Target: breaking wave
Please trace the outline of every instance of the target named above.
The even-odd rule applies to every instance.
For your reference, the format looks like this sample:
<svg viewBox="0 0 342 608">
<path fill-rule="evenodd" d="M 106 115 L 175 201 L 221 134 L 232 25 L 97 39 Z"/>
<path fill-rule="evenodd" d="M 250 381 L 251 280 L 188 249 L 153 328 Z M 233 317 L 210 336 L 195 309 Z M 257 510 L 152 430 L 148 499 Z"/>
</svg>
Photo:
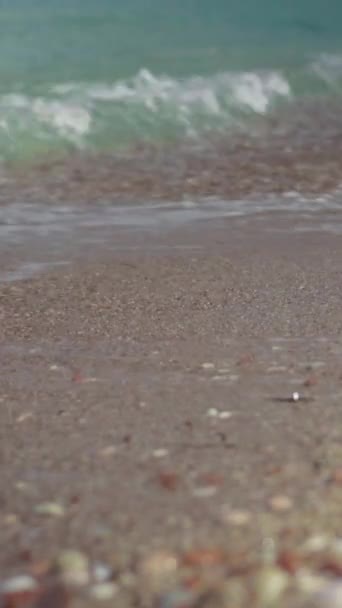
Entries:
<svg viewBox="0 0 342 608">
<path fill-rule="evenodd" d="M 209 132 L 246 127 L 253 116 L 264 116 L 283 104 L 288 104 L 304 95 L 317 94 L 323 95 L 342 91 L 342 56 L 321 55 L 296 73 L 284 70 L 249 72 L 225 72 L 207 76 L 194 76 L 183 79 L 176 79 L 166 76 L 156 76 L 144 68 L 133 78 L 112 83 L 58 83 L 30 93 L 11 91 L 0 96 L 0 155 L 2 159 L 32 156 L 50 151 L 77 148 L 91 150 L 107 150 L 144 141 L 156 141 L 174 137 L 198 138 Z"/>
</svg>

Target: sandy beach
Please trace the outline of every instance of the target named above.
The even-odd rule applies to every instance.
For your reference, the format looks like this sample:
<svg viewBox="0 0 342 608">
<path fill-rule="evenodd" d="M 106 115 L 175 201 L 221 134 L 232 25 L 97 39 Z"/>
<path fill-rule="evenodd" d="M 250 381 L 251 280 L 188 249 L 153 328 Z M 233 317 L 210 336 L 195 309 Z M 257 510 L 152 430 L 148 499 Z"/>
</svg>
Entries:
<svg viewBox="0 0 342 608">
<path fill-rule="evenodd" d="M 47 271 L 33 279 L 2 284 L 0 289 L 1 391 L 1 479 L 0 554 L 2 578 L 25 574 L 33 576 L 39 587 L 25 596 L 29 604 L 3 602 L 3 606 L 66 606 L 70 598 L 59 556 L 67 549 L 81 552 L 92 566 L 100 561 L 109 579 L 85 584 L 71 593 L 71 605 L 152 606 L 159 608 L 254 606 L 315 606 L 320 593 L 329 594 L 342 570 L 337 540 L 341 532 L 342 498 L 341 449 L 342 331 L 340 265 L 342 252 L 340 236 L 320 230 L 320 217 L 309 232 L 295 232 L 296 221 L 273 213 L 262 218 L 201 221 L 145 237 L 133 231 L 120 236 L 121 251 L 100 250 L 90 259 L 75 259 L 68 267 Z"/>
</svg>

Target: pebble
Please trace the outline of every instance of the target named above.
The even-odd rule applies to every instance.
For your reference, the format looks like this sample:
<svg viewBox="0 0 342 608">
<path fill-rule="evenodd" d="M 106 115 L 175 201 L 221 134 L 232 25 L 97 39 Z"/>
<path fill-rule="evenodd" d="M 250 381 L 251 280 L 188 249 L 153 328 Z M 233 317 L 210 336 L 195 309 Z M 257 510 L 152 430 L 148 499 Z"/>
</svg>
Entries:
<svg viewBox="0 0 342 608">
<path fill-rule="evenodd" d="M 245 526 L 249 524 L 251 520 L 251 515 L 248 511 L 242 510 L 238 510 L 230 509 L 225 506 L 222 509 L 222 519 L 224 523 L 237 527 L 241 527 Z"/>
<path fill-rule="evenodd" d="M 112 576 L 112 570 L 109 566 L 105 564 L 100 562 L 96 562 L 93 566 L 92 571 L 93 577 L 96 583 L 101 583 L 108 582 Z"/>
<path fill-rule="evenodd" d="M 78 551 L 72 550 L 65 550 L 57 557 L 56 564 L 57 571 L 58 571 L 63 582 L 69 586 L 83 586 L 89 583 L 89 562 L 87 556 Z"/>
<path fill-rule="evenodd" d="M 232 416 L 232 412 L 228 411 L 220 411 L 216 408 L 209 408 L 206 413 L 208 417 L 214 418 L 218 418 L 222 420 L 224 419 L 228 419 Z"/>
<path fill-rule="evenodd" d="M 140 564 L 139 572 L 143 580 L 149 589 L 160 592 L 164 588 L 165 590 L 165 585 L 172 581 L 178 569 L 179 562 L 177 556 L 171 552 L 161 550 L 153 553 L 142 560 Z"/>
<path fill-rule="evenodd" d="M 44 515 L 54 517 L 63 517 L 65 514 L 65 510 L 63 506 L 57 503 L 53 502 L 43 502 L 45 503 L 38 504 L 34 509 L 36 513 L 40 515 Z"/>
<path fill-rule="evenodd" d="M 219 411 L 215 408 L 209 408 L 207 411 L 207 416 L 210 417 L 217 417 L 219 413 Z"/>
<path fill-rule="evenodd" d="M 275 607 L 288 586 L 289 582 L 289 576 L 279 568 L 273 567 L 268 567 L 259 572 L 256 576 L 255 583 L 255 590 L 259 605 L 263 608 Z"/>
<path fill-rule="evenodd" d="M 217 492 L 218 490 L 216 486 L 212 485 L 208 486 L 205 486 L 194 488 L 192 492 L 193 496 L 199 498 L 208 498 L 214 496 Z"/>
<path fill-rule="evenodd" d="M 33 577 L 26 575 L 20 575 L 9 579 L 0 585 L 0 590 L 2 594 L 23 593 L 35 591 L 38 587 L 37 583 Z"/>
<path fill-rule="evenodd" d="M 153 452 L 152 453 L 154 457 L 158 459 L 160 458 L 164 458 L 169 455 L 169 450 L 164 448 L 160 448 L 153 450 Z"/>
<path fill-rule="evenodd" d="M 210 370 L 215 368 L 215 367 L 214 363 L 210 362 L 205 362 L 203 363 L 202 363 L 201 367 L 206 370 Z"/>
<path fill-rule="evenodd" d="M 222 411 L 218 413 L 218 418 L 223 420 L 224 419 L 228 419 L 232 417 L 232 412 L 228 411 Z"/>
<path fill-rule="evenodd" d="M 99 583 L 95 584 L 90 587 L 89 594 L 91 598 L 97 601 L 106 601 L 110 600 L 117 594 L 118 590 L 118 586 L 113 583 L 109 582 L 105 582 L 103 583 Z"/>
<path fill-rule="evenodd" d="M 293 503 L 291 499 L 287 496 L 285 495 L 275 495 L 270 499 L 269 504 L 270 507 L 273 511 L 278 512 L 286 512 L 292 509 L 293 507 Z"/>
</svg>

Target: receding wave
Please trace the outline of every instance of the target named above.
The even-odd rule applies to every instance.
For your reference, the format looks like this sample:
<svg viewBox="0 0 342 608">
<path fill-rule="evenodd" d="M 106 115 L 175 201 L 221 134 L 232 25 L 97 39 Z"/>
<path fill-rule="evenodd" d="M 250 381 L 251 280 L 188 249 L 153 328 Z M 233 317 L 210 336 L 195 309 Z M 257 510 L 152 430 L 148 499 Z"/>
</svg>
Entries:
<svg viewBox="0 0 342 608">
<path fill-rule="evenodd" d="M 156 76 L 144 68 L 133 78 L 112 83 L 61 83 L 47 86 L 43 89 L 30 94 L 25 92 L 9 91 L 0 95 L 0 154 L 3 159 L 38 155 L 48 151 L 60 151 L 78 148 L 92 151 L 116 149 L 125 145 L 180 137 L 197 138 L 211 132 L 248 127 L 251 117 L 267 115 L 278 107 L 290 104 L 304 96 L 342 93 L 342 56 L 322 55 L 295 72 L 284 70 L 249 72 L 224 72 L 209 76 L 194 76 L 182 79 L 175 79 L 168 76 Z"/>
</svg>

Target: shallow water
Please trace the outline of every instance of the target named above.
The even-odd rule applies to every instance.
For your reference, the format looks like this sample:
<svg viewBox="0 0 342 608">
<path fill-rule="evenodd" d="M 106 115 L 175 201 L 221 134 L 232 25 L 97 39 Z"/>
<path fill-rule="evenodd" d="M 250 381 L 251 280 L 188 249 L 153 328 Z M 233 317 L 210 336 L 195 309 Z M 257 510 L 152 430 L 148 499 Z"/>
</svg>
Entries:
<svg viewBox="0 0 342 608">
<path fill-rule="evenodd" d="M 43 204 L 11 204 L 0 208 L 0 255 L 2 260 L 1 283 L 25 279 L 57 266 L 66 266 L 74 260 L 91 261 L 98 254 L 105 255 L 111 252 L 173 253 L 200 250 L 202 245 L 187 238 L 187 230 L 207 222 L 216 226 L 225 219 L 227 230 L 239 231 L 247 239 L 245 229 L 251 219 L 259 233 L 294 233 L 317 232 L 338 235 L 342 234 L 342 195 L 333 197 L 301 198 L 290 193 L 282 198 L 248 201 L 236 201 L 206 200 L 198 202 L 188 200 L 182 203 L 141 203 L 137 205 L 123 205 L 47 206 Z"/>
</svg>

